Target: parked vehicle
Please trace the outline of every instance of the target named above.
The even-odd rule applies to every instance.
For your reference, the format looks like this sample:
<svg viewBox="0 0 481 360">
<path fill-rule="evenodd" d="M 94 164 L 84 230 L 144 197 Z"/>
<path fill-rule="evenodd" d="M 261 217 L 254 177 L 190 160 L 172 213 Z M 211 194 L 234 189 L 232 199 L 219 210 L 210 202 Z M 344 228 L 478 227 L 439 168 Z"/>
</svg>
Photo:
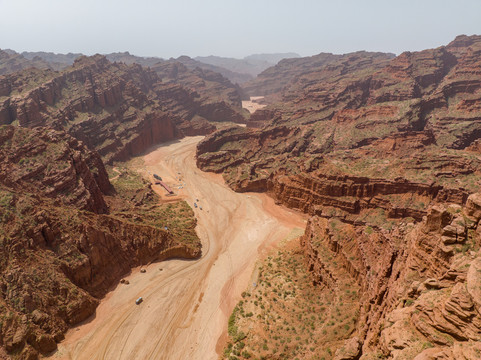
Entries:
<svg viewBox="0 0 481 360">
<path fill-rule="evenodd" d="M 194 203 L 194 207 L 197 208 L 197 203 Z"/>
<path fill-rule="evenodd" d="M 136 305 L 138 305 L 143 302 L 143 298 L 141 297 L 140 297 L 135 301 Z"/>
</svg>

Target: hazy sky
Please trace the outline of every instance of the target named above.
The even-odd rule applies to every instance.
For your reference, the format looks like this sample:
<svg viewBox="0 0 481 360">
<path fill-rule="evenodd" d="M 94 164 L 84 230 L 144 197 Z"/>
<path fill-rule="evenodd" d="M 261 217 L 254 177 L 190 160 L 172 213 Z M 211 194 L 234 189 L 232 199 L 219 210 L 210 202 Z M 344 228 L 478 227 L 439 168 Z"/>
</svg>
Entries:
<svg viewBox="0 0 481 360">
<path fill-rule="evenodd" d="M 304 56 L 325 52 L 344 53 L 359 50 L 367 50 L 400 53 L 406 50 L 419 50 L 447 44 L 458 34 L 481 34 L 481 0 L 292 0 L 168 0 L 0 0 L 0 49 L 9 48 L 19 51 L 81 52 L 87 54 L 127 51 L 133 54 L 145 56 L 176 57 L 180 55 L 199 56 L 214 55 L 236 57 L 243 57 L 253 53 L 296 52 Z"/>
</svg>

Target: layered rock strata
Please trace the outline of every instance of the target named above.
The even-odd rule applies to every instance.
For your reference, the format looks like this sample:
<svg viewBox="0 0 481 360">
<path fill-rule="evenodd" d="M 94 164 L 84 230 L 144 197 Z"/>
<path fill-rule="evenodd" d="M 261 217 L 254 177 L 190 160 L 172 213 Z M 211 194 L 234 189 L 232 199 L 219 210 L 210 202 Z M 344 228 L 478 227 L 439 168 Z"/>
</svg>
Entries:
<svg viewBox="0 0 481 360">
<path fill-rule="evenodd" d="M 240 99 L 235 99 L 235 88 L 231 94 L 233 102 L 229 103 L 222 101 L 208 101 L 193 89 L 189 89 L 176 82 L 162 82 L 159 76 L 152 70 L 145 69 L 138 65 L 127 65 L 120 63 L 111 63 L 103 56 L 97 55 L 89 58 L 81 57 L 76 60 L 73 66 L 59 73 L 53 71 L 34 69 L 0 77 L 0 124 L 17 124 L 25 127 L 48 126 L 58 130 L 63 129 L 85 143 L 89 148 L 98 150 L 105 161 L 124 160 L 130 156 L 140 153 L 153 144 L 189 135 L 203 135 L 211 132 L 216 128 L 208 121 L 243 121 L 243 117 L 240 113 Z"/>
<path fill-rule="evenodd" d="M 175 257 L 191 259 L 199 257 L 201 253 L 200 242 L 195 232 L 195 221 L 192 211 L 185 203 L 178 213 L 163 214 L 153 192 L 144 183 L 136 190 L 140 194 L 123 194 L 121 188 L 113 189 L 99 154 L 86 148 L 82 142 L 62 132 L 47 128 L 31 129 L 13 126 L 0 126 L 0 133 L 0 344 L 8 353 L 20 358 L 36 359 L 40 353 L 45 355 L 56 349 L 56 343 L 62 340 L 69 327 L 86 319 L 94 313 L 101 297 L 133 267 Z M 164 223 L 169 223 L 169 230 L 164 229 Z"/>
<path fill-rule="evenodd" d="M 265 191 L 280 203 L 312 215 L 301 241 L 307 266 L 320 291 L 338 293 L 346 274 L 359 286 L 359 316 L 352 337 L 332 356 L 337 359 L 469 359 L 479 357 L 480 323 L 475 276 L 481 245 L 479 215 L 480 159 L 478 155 L 481 79 L 479 56 L 481 36 L 460 36 L 447 46 L 418 52 L 406 52 L 394 58 L 390 55 L 360 52 L 341 56 L 320 56 L 318 65 L 310 65 L 315 59 L 294 59 L 282 62 L 259 77 L 258 95 L 269 94 L 271 104 L 251 116 L 252 128 L 228 128 L 210 135 L 198 146 L 197 165 L 204 170 L 223 173 L 227 183 L 236 191 Z"/>
<path fill-rule="evenodd" d="M 336 219 L 330 220 L 312 216 L 301 240 L 308 266 L 316 281 L 332 292 L 336 287 L 338 270 L 320 253 L 330 252 L 335 261 L 360 285 L 360 317 L 356 335 L 363 340 L 362 359 L 372 359 L 380 355 L 396 359 L 420 357 L 435 353 L 444 353 L 447 359 L 458 359 L 455 354 L 463 354 L 467 360 L 470 354 L 477 353 L 476 344 L 481 332 L 480 314 L 476 309 L 477 296 L 474 273 L 478 263 L 481 240 L 479 233 L 479 193 L 470 196 L 465 208 L 458 205 L 443 205 L 430 208 L 427 215 L 417 225 L 404 223 L 390 231 L 373 231 L 363 226 L 335 223 Z M 339 236 L 340 232 L 354 236 Z"/>
</svg>

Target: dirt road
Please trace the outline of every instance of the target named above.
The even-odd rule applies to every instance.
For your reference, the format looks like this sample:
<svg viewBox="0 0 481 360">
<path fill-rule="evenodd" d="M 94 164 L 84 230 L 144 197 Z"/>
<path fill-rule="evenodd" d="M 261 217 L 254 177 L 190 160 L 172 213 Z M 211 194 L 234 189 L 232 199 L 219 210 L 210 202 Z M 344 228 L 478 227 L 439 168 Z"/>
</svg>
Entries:
<svg viewBox="0 0 481 360">
<path fill-rule="evenodd" d="M 175 188 L 192 206 L 196 198 L 203 209 L 194 209 L 198 222 L 197 230 L 203 244 L 203 255 L 200 260 L 192 261 L 172 260 L 146 266 L 146 273 L 140 273 L 139 269 L 134 269 L 128 279 L 131 285 L 120 285 L 107 296 L 98 307 L 95 318 L 83 325 L 69 331 L 52 359 L 163 359 L 176 360 L 197 359 L 202 360 L 217 359 L 216 348 L 221 349 L 227 326 L 227 320 L 234 306 L 241 298 L 241 294 L 248 286 L 255 263 L 261 253 L 280 240 L 284 239 L 295 229 L 303 228 L 305 224 L 300 215 L 275 205 L 266 195 L 240 194 L 234 192 L 225 186 L 220 176 L 203 172 L 196 168 L 194 159 L 195 147 L 202 137 L 191 137 L 161 146 L 144 156 L 143 172 L 158 173 L 169 184 L 187 184 L 181 189 Z M 145 301 L 137 307 L 134 300 L 141 295 Z"/>
</svg>

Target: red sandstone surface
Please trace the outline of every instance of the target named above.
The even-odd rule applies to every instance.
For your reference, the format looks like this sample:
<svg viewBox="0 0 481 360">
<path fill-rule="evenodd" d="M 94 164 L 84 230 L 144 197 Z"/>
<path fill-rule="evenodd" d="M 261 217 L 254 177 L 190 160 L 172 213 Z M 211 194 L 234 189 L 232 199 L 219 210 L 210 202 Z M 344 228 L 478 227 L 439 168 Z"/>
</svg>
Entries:
<svg viewBox="0 0 481 360">
<path fill-rule="evenodd" d="M 271 244 L 289 228 L 278 225 L 262 212 L 255 212 L 255 201 L 245 201 L 194 170 L 192 154 L 195 141 L 174 145 L 175 160 L 189 165 L 189 176 L 212 200 L 214 219 L 209 219 L 207 210 L 201 214 L 203 234 L 223 241 L 207 243 L 213 252 L 197 265 L 196 284 L 182 300 L 167 299 L 175 315 L 170 324 L 181 324 L 188 315 L 199 331 L 215 308 L 222 307 L 215 327 L 202 347 L 178 350 L 166 339 L 177 331 L 172 326 L 163 328 L 153 348 L 144 349 L 151 355 L 180 354 L 201 358 L 217 350 L 221 356 L 282 358 L 375 359 L 475 359 L 480 357 L 481 315 L 480 293 L 481 249 L 481 145 L 481 36 L 459 36 L 447 46 L 399 55 L 359 52 L 343 55 L 322 54 L 307 58 L 283 60 L 243 87 L 251 95 L 264 95 L 267 106 L 248 116 L 241 108 L 242 91 L 221 75 L 172 61 L 153 63 L 149 70 L 137 64 L 111 63 L 104 56 L 79 57 L 72 66 L 59 72 L 43 66 L 39 58 L 28 61 L 12 53 L 0 53 L 8 75 L 0 76 L 0 239 L 1 345 L 10 354 L 31 360 L 55 350 L 68 328 L 92 315 L 103 295 L 133 267 L 172 257 L 197 258 L 201 255 L 192 209 L 184 202 L 161 201 L 139 175 L 124 168 L 109 180 L 104 164 L 127 159 L 160 142 L 192 135 L 209 135 L 197 145 L 196 164 L 202 170 L 222 173 L 228 186 L 238 192 L 265 192 L 278 203 L 307 214 L 310 218 L 301 240 L 281 245 L 274 268 L 269 257 L 255 270 L 259 281 L 235 308 L 228 325 L 229 340 L 223 331 L 226 318 L 246 282 L 256 249 L 243 246 L 242 223 L 249 219 L 249 233 L 260 247 L 264 238 Z M 244 252 L 233 274 L 211 270 L 216 260 L 231 261 L 229 235 L 235 228 L 234 251 Z M 202 281 L 218 286 L 208 292 L 209 306 L 203 305 Z M 230 126 L 215 132 L 212 122 L 246 123 L 248 127 Z M 261 214 L 268 227 L 258 230 L 254 214 Z M 172 342 L 185 344 L 191 334 L 184 332 Z M 107 324 L 107 348 L 116 335 Z M 274 312 L 282 324 L 273 334 Z M 169 174 L 182 169 L 175 167 L 162 166 Z M 242 274 L 242 281 L 233 286 L 235 274 Z M 198 294 L 197 306 L 191 315 L 190 310 Z M 187 287 L 189 279 L 176 278 Z M 136 354 L 136 344 L 127 344 Z"/>
<path fill-rule="evenodd" d="M 216 127 L 208 121 L 226 121 L 243 122 L 240 100 L 234 85 L 225 96 L 218 91 L 225 88 L 220 82 L 214 90 L 210 89 L 220 79 L 212 79 L 203 87 L 196 83 L 188 88 L 180 85 L 180 81 L 163 81 L 153 70 L 145 69 L 136 64 L 111 63 L 103 56 L 98 55 L 91 57 L 79 57 L 72 66 L 61 72 L 33 69 L 0 77 L 0 124 L 17 124 L 24 127 L 47 126 L 57 129 L 63 129 L 86 144 L 90 149 L 96 149 L 107 163 L 117 160 L 124 160 L 133 155 L 140 153 L 153 144 L 186 136 L 211 133 Z M 204 81 L 185 70 L 185 76 L 192 75 L 194 79 L 185 80 L 184 84 Z M 209 91 L 214 91 L 220 100 L 205 94 Z M 231 84 L 219 75 L 224 84 Z"/>
<path fill-rule="evenodd" d="M 406 52 L 394 58 L 387 54 L 361 52 L 338 56 L 323 54 L 309 58 L 284 60 L 245 86 L 250 95 L 268 95 L 269 106 L 250 115 L 247 128 L 231 127 L 209 135 L 197 147 L 197 164 L 201 169 L 221 173 L 233 190 L 266 192 L 278 202 L 312 215 L 300 244 L 305 255 L 307 270 L 313 278 L 321 297 L 331 298 L 328 308 L 333 309 L 340 304 L 339 291 L 349 283 L 358 288 L 356 325 L 348 332 L 336 330 L 337 338 L 318 332 L 316 346 L 309 348 L 287 342 L 285 347 L 265 350 L 261 342 L 276 341 L 254 322 L 236 319 L 240 331 L 251 331 L 240 346 L 238 332 L 233 332 L 225 354 L 261 353 L 272 358 L 322 356 L 337 359 L 372 359 L 383 357 L 398 359 L 468 359 L 480 357 L 477 343 L 481 329 L 473 282 L 481 244 L 478 216 L 481 160 L 479 156 L 481 85 L 480 61 L 481 37 L 460 36 L 447 46 L 418 52 Z M 321 322 L 311 328 L 327 330 Z M 256 310 L 254 314 L 263 318 L 264 312 Z M 330 322 L 341 321 L 333 316 Z M 256 292 L 256 300 L 263 294 Z"/>
<path fill-rule="evenodd" d="M 124 173 L 113 187 L 98 153 L 86 148 L 82 142 L 62 132 L 47 128 L 28 129 L 9 125 L 0 127 L 0 233 L 1 255 L 0 260 L 1 325 L 0 333 L 1 344 L 7 352 L 20 358 L 35 359 L 39 353 L 46 355 L 55 349 L 69 327 L 83 321 L 94 313 L 101 297 L 133 267 L 168 258 L 198 258 L 201 253 L 192 212 L 185 202 L 166 206 L 159 205 L 151 189 L 141 182 L 137 185 L 134 178 L 127 178 Z M 168 223 L 170 230 L 165 230 L 164 225 Z"/>
</svg>

